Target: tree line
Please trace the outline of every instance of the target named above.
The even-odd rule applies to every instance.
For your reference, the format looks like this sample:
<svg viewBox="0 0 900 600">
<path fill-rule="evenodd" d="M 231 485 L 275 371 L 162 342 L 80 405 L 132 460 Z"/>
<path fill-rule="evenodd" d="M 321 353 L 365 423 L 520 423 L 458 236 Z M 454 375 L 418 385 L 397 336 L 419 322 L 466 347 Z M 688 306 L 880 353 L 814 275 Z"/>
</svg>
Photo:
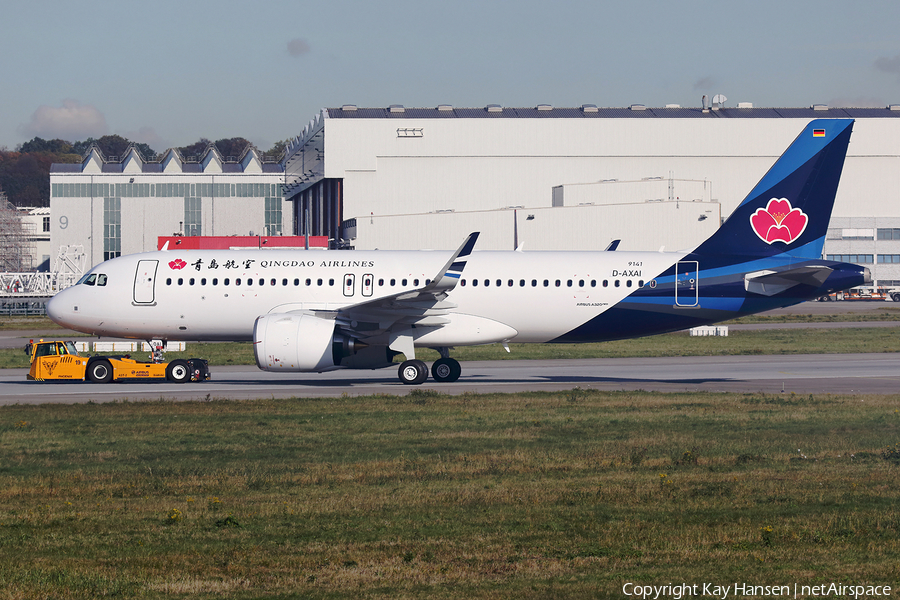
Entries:
<svg viewBox="0 0 900 600">
<path fill-rule="evenodd" d="M 53 163 L 80 163 L 91 146 L 96 145 L 105 157 L 122 157 L 130 146 L 134 146 L 146 162 L 157 158 L 158 153 L 145 143 L 135 143 L 119 135 L 107 135 L 98 139 L 90 138 L 75 143 L 59 139 L 47 140 L 37 137 L 20 145 L 13 151 L 0 150 L 0 189 L 15 206 L 25 206 L 38 207 L 49 206 L 50 192 L 50 168 Z M 184 158 L 200 157 L 210 144 L 214 145 L 223 158 L 240 157 L 251 143 L 244 138 L 236 137 L 210 141 L 204 137 L 192 144 L 177 148 Z M 273 159 L 279 159 L 285 150 L 286 140 L 277 143 L 264 154 Z"/>
</svg>

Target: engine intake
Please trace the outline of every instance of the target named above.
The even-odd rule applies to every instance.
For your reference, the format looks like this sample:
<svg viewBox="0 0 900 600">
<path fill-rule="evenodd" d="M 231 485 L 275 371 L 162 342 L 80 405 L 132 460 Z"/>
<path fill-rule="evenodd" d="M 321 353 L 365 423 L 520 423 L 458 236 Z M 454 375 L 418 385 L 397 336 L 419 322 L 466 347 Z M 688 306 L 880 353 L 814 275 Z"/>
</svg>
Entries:
<svg viewBox="0 0 900 600">
<path fill-rule="evenodd" d="M 310 314 L 283 313 L 260 316 L 255 322 L 253 335 L 255 360 L 260 369 L 270 371 L 299 372 L 320 372 L 341 368 L 379 368 L 390 364 L 394 353 L 382 346 L 371 347 L 360 341 L 337 331 L 334 321 L 320 318 Z"/>
</svg>

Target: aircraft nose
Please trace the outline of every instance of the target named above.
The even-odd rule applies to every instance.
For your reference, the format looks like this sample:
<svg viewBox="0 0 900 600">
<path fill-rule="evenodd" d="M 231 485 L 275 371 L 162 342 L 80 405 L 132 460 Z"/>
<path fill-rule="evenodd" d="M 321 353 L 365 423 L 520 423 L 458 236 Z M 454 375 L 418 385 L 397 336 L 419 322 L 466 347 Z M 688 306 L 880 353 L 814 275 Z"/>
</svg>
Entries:
<svg viewBox="0 0 900 600">
<path fill-rule="evenodd" d="M 66 317 L 71 315 L 73 309 L 78 310 L 74 307 L 69 306 L 70 302 L 70 294 L 67 294 L 67 290 L 62 290 L 52 297 L 46 304 L 46 309 L 48 317 L 56 323 L 64 326 L 69 324 L 66 321 Z"/>
</svg>

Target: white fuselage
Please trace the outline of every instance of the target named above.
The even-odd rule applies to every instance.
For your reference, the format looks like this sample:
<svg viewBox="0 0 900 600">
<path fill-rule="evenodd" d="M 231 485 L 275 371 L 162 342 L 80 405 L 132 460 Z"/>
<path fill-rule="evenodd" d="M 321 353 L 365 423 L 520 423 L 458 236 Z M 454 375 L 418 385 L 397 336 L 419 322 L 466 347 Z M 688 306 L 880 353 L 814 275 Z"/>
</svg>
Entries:
<svg viewBox="0 0 900 600">
<path fill-rule="evenodd" d="M 165 251 L 120 257 L 96 266 L 89 275 L 96 275 L 91 286 L 86 281 L 58 293 L 47 307 L 53 319 L 77 330 L 96 335 L 143 339 L 184 340 L 251 340 L 255 318 L 265 314 L 338 309 L 426 286 L 452 254 L 444 251 L 407 251 L 200 250 L 196 251 Z M 501 336 L 503 341 L 546 342 L 576 328 L 610 308 L 642 286 L 655 286 L 655 278 L 687 253 L 636 252 L 474 252 L 457 286 L 449 292 L 446 300 L 456 306 L 445 316 L 450 320 L 416 345 L 434 346 L 475 344 L 501 340 L 470 334 L 474 317 L 505 325 L 515 334 Z"/>
</svg>

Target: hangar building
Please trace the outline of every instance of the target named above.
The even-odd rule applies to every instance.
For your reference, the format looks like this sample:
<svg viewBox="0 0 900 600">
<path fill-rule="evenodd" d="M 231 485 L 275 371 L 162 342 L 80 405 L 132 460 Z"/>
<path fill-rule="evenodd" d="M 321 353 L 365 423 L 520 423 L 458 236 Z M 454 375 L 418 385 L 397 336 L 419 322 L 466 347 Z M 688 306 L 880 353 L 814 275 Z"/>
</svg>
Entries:
<svg viewBox="0 0 900 600">
<path fill-rule="evenodd" d="M 55 257 L 61 249 L 83 246 L 88 267 L 120 255 L 155 250 L 158 236 L 177 235 L 232 236 L 260 235 L 267 236 L 283 236 L 283 222 L 292 223 L 292 203 L 285 202 L 282 195 L 283 167 L 278 163 L 265 161 L 255 148 L 249 147 L 241 157 L 222 157 L 212 144 L 200 157 L 184 158 L 176 149 L 170 149 L 155 161 L 147 162 L 132 146 L 123 157 L 106 157 L 93 146 L 80 164 L 53 164 L 51 168 L 51 210 L 50 223 L 51 251 Z"/>
<path fill-rule="evenodd" d="M 481 108 L 456 108 L 445 104 L 434 108 L 362 108 L 352 105 L 323 109 L 289 145 L 285 159 L 285 197 L 295 203 L 295 233 L 325 235 L 360 249 L 455 248 L 469 231 L 481 230 L 478 246 L 484 249 L 602 249 L 614 239 L 621 239 L 621 250 L 685 249 L 701 242 L 725 219 L 812 118 L 852 118 L 856 121 L 825 251 L 837 259 L 869 265 L 880 283 L 900 286 L 900 104 L 882 108 L 755 108 L 743 102 L 736 107 L 599 108 L 595 106 L 513 108 L 491 105 Z"/>
</svg>

